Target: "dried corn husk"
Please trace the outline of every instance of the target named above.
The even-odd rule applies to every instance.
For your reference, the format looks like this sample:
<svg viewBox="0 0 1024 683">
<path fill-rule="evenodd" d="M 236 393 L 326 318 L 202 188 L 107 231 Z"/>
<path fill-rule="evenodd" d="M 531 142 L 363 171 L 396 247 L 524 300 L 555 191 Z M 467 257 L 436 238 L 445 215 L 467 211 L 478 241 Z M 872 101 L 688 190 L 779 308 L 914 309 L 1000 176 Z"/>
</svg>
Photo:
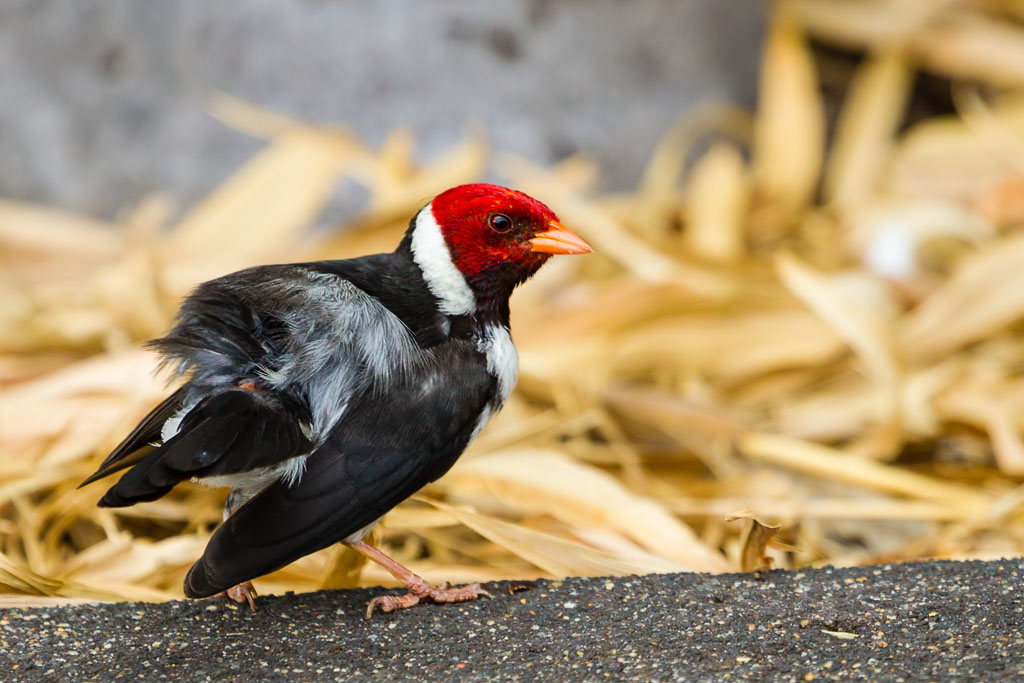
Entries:
<svg viewBox="0 0 1024 683">
<path fill-rule="evenodd" d="M 500 160 L 508 182 L 543 199 L 598 247 L 590 258 L 555 260 L 513 297 L 513 331 L 522 355 L 518 390 L 451 473 L 385 517 L 374 540 L 429 581 L 462 581 L 662 571 L 758 569 L 775 532 L 791 543 L 766 555 L 781 567 L 928 557 L 984 557 L 1024 549 L 1024 298 L 1024 99 L 1024 36 L 1015 4 L 872 0 L 787 0 L 773 4 L 758 110 L 752 114 L 731 105 L 707 105 L 685 115 L 665 135 L 635 193 L 599 194 L 599 168 L 579 156 L 548 170 L 513 157 Z M 342 128 L 316 127 L 219 95 L 209 108 L 227 124 L 268 139 L 263 151 L 172 226 L 167 199 L 154 196 L 113 225 L 22 202 L 0 201 L 0 594 L 0 605 L 88 600 L 180 598 L 182 578 L 220 519 L 224 492 L 186 484 L 160 501 L 116 511 L 96 509 L 100 486 L 74 488 L 167 389 L 140 343 L 165 329 L 180 299 L 197 281 L 261 262 L 347 257 L 392 247 L 417 207 L 447 186 L 481 179 L 490 157 L 483 139 L 470 138 L 426 164 L 416 164 L 414 136 L 399 129 L 377 150 Z M 340 549 L 326 549 L 256 581 L 262 593 L 395 582 L 384 570 Z M 841 105 L 837 135 L 827 149 L 818 72 L 806 36 L 868 52 Z M 904 129 L 903 111 L 919 70 L 970 77 L 981 85 L 955 85 L 956 115 L 928 118 Z M 340 181 L 365 186 L 369 201 L 345 226 L 317 226 L 321 211 Z M 697 141 L 721 134 L 691 165 Z M 744 507 L 745 531 L 725 518 Z"/>
</svg>

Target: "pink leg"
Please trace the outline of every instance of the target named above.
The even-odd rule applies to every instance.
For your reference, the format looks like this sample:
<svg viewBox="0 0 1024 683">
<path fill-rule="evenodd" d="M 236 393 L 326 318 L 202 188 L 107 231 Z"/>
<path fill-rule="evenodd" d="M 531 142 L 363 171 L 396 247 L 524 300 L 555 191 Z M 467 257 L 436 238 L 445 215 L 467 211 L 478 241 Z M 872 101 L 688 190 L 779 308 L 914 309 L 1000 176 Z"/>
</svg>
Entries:
<svg viewBox="0 0 1024 683">
<path fill-rule="evenodd" d="M 397 579 L 407 586 L 409 590 L 404 596 L 379 596 L 372 599 L 367 606 L 366 618 L 370 618 L 375 607 L 380 606 L 381 611 L 385 613 L 414 606 L 422 601 L 430 601 L 442 603 L 467 601 L 476 599 L 482 596 L 491 597 L 489 593 L 483 589 L 479 583 L 451 588 L 447 582 L 436 588 L 376 548 L 363 541 L 348 542 L 344 543 L 385 568 Z"/>
<path fill-rule="evenodd" d="M 247 581 L 228 589 L 221 594 L 240 604 L 248 603 L 251 610 L 256 611 L 255 599 L 257 593 L 251 581 Z M 237 509 L 249 499 L 237 489 L 233 489 L 227 499 L 223 513 L 223 520 L 226 521 Z M 243 389 L 251 387 L 242 386 Z"/>
</svg>

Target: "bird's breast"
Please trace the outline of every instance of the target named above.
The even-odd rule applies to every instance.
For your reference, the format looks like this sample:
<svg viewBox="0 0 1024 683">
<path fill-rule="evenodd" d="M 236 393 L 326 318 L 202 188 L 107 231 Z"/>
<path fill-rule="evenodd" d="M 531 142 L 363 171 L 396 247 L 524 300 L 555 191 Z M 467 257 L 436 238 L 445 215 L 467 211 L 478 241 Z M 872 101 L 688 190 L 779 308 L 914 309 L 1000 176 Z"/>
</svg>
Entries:
<svg viewBox="0 0 1024 683">
<path fill-rule="evenodd" d="M 512 340 L 508 329 L 498 323 L 486 327 L 478 341 L 477 348 L 485 356 L 488 373 L 494 377 L 497 383 L 497 389 L 494 410 L 500 408 L 511 394 L 517 381 L 519 365 L 518 352 Z"/>
<path fill-rule="evenodd" d="M 518 377 L 518 353 L 507 328 L 500 325 L 493 325 L 486 328 L 477 343 L 477 350 L 484 355 L 488 374 L 494 378 L 496 385 L 495 393 L 492 400 L 483 405 L 470 434 L 468 442 L 472 442 L 493 416 L 506 402 L 514 388 Z"/>
</svg>

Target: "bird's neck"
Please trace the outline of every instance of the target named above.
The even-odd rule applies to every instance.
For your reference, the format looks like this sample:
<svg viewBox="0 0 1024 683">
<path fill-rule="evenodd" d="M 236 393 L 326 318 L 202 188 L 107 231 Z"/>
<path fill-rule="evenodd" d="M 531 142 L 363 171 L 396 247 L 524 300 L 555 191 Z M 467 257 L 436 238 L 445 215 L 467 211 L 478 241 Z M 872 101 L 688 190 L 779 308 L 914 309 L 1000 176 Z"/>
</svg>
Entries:
<svg viewBox="0 0 1024 683">
<path fill-rule="evenodd" d="M 414 216 L 405 237 L 393 255 L 399 259 L 409 259 L 419 271 L 427 288 L 435 299 L 438 312 L 462 325 L 464 320 L 470 320 L 480 327 L 497 324 L 509 327 L 509 297 L 520 280 L 511 269 L 498 268 L 468 280 L 454 263 L 449 249 L 428 205 Z"/>
</svg>

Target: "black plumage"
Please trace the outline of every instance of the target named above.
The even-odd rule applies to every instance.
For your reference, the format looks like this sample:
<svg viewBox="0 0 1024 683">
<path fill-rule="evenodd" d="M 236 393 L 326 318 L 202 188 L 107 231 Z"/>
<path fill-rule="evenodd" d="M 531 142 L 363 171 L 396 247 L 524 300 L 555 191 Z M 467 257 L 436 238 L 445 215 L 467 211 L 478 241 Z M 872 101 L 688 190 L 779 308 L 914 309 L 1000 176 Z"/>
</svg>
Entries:
<svg viewBox="0 0 1024 683">
<path fill-rule="evenodd" d="M 494 395 L 494 381 L 478 358 L 479 353 L 470 341 L 445 342 L 435 356 L 437 363 L 378 394 L 365 393 L 347 410 L 324 444 L 308 458 L 304 475 L 296 486 L 275 484 L 233 514 L 214 534 L 201 560 L 194 565 L 186 580 L 186 594 L 192 597 L 207 596 L 290 563 L 300 557 L 351 536 L 372 523 L 424 485 L 445 474 L 465 447 L 483 407 Z M 451 391 L 453 381 L 459 390 Z"/>
</svg>

